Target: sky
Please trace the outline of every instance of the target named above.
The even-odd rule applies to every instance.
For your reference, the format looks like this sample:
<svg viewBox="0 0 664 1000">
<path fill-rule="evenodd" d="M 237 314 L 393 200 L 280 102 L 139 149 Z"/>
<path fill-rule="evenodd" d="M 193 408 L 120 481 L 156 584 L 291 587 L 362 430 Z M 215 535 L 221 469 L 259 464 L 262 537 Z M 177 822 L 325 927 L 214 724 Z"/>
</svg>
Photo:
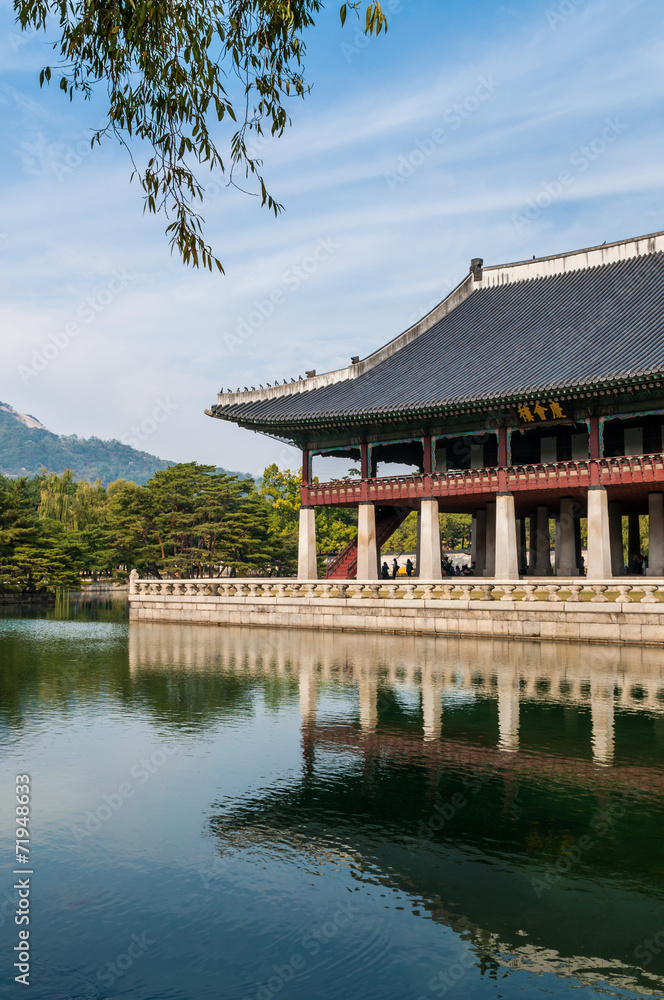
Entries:
<svg viewBox="0 0 664 1000">
<path fill-rule="evenodd" d="M 485 0 L 387 0 L 388 34 L 367 40 L 351 15 L 342 30 L 334 1 L 307 35 L 306 75 L 313 92 L 288 106 L 293 122 L 285 135 L 260 147 L 267 187 L 286 210 L 276 219 L 254 199 L 211 178 L 204 207 L 206 235 L 225 266 L 225 276 L 192 270 L 170 254 L 163 217 L 146 216 L 126 151 L 111 140 L 91 153 L 88 137 L 103 115 L 103 97 L 70 102 L 56 87 L 39 89 L 38 74 L 51 55 L 45 36 L 18 32 L 10 3 L 0 0 L 0 109 L 3 139 L 0 157 L 0 294 L 1 400 L 34 415 L 55 433 L 118 439 L 166 459 L 203 462 L 255 474 L 271 462 L 296 469 L 300 455 L 277 441 L 204 416 L 220 389 L 252 386 L 348 366 L 351 355 L 367 356 L 428 312 L 467 274 L 471 258 L 481 257 L 487 265 L 546 255 L 664 230 L 664 12 L 660 0 L 526 0 L 503 5 Z"/>
</svg>

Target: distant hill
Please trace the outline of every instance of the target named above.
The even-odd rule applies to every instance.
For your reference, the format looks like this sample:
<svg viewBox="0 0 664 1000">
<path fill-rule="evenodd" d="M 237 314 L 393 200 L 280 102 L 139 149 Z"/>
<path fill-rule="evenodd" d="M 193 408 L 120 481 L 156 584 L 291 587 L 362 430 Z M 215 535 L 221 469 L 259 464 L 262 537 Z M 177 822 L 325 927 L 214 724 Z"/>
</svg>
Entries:
<svg viewBox="0 0 664 1000">
<path fill-rule="evenodd" d="M 9 404 L 0 402 L 0 474 L 11 477 L 32 476 L 39 474 L 44 466 L 49 471 L 61 474 L 67 468 L 71 469 L 77 478 L 93 482 L 99 478 L 104 485 L 121 478 L 143 484 L 157 472 L 177 464 L 135 449 L 116 440 L 104 440 L 94 437 L 86 439 L 74 435 L 64 436 L 51 432 L 35 417 L 17 411 Z"/>
</svg>

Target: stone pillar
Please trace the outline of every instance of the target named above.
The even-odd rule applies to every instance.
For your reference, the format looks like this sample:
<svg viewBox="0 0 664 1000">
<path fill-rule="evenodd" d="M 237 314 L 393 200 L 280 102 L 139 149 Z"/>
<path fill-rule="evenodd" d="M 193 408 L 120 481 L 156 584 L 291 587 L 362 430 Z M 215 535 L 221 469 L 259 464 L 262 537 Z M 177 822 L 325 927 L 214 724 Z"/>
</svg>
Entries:
<svg viewBox="0 0 664 1000">
<path fill-rule="evenodd" d="M 315 509 L 311 507 L 303 507 L 300 509 L 299 524 L 298 569 L 298 580 L 316 580 L 318 576 L 317 571 L 317 551 L 316 542 Z"/>
<path fill-rule="evenodd" d="M 538 506 L 537 510 L 535 560 L 535 576 L 540 577 L 552 575 L 550 546 L 549 525 L 549 508 L 546 506 Z"/>
<path fill-rule="evenodd" d="M 649 493 L 649 551 L 647 576 L 664 577 L 664 493 Z"/>
<path fill-rule="evenodd" d="M 528 576 L 535 576 L 536 570 L 537 533 L 537 514 L 531 514 L 529 520 L 529 549 Z"/>
<path fill-rule="evenodd" d="M 520 706 L 519 701 L 520 687 L 518 675 L 503 667 L 498 673 L 498 705 L 499 727 L 499 748 L 504 751 L 516 751 L 519 747 L 519 728 Z"/>
<path fill-rule="evenodd" d="M 471 566 L 477 563 L 477 515 L 476 513 L 472 515 L 471 522 Z"/>
<path fill-rule="evenodd" d="M 602 487 L 590 487 L 588 491 L 588 556 L 587 575 L 590 580 L 603 580 L 612 578 L 611 554 L 609 524 L 607 491 Z"/>
<path fill-rule="evenodd" d="M 519 567 L 514 496 L 509 493 L 499 493 L 496 498 L 495 515 L 495 578 L 502 581 L 508 581 L 519 580 Z"/>
<path fill-rule="evenodd" d="M 358 539 L 357 562 L 357 580 L 378 580 L 378 554 L 376 538 L 375 515 L 375 508 L 373 503 L 365 502 L 359 504 L 358 513 Z"/>
<path fill-rule="evenodd" d="M 528 548 L 527 527 L 527 518 L 524 517 L 520 519 L 520 533 L 521 555 L 520 572 L 521 570 L 525 576 L 528 572 L 528 563 L 527 552 Z"/>
<path fill-rule="evenodd" d="M 524 564 L 526 548 L 527 548 L 525 526 L 525 522 L 524 518 L 516 518 L 517 552 L 517 557 L 520 576 Z"/>
<path fill-rule="evenodd" d="M 613 501 L 608 504 L 611 557 L 612 572 L 614 577 L 620 577 L 625 575 L 622 524 L 622 505 L 620 501 Z"/>
<path fill-rule="evenodd" d="M 586 569 L 583 558 L 583 552 L 581 526 L 581 520 L 579 515 L 575 516 L 574 529 L 575 543 L 576 559 L 576 563 L 580 576 L 583 576 Z"/>
<path fill-rule="evenodd" d="M 486 529 L 487 513 L 485 509 L 479 509 L 476 514 L 476 559 L 475 576 L 482 576 L 486 567 Z"/>
<path fill-rule="evenodd" d="M 571 498 L 562 498 L 560 505 L 560 511 L 558 541 L 560 549 L 559 557 L 557 561 L 559 575 L 563 577 L 574 577 L 579 575 L 578 558 L 576 547 L 576 532 L 575 501 Z"/>
<path fill-rule="evenodd" d="M 612 763 L 614 752 L 614 686 L 613 681 L 594 679 L 591 682 L 591 705 L 593 758 L 597 763 L 608 764 Z"/>
<path fill-rule="evenodd" d="M 559 575 L 560 553 L 560 533 L 561 529 L 559 516 L 555 517 L 554 542 L 554 575 Z"/>
<path fill-rule="evenodd" d="M 439 506 L 437 500 L 421 500 L 421 515 L 419 549 L 417 565 L 419 577 L 426 580 L 441 580 L 441 549 L 439 511 Z"/>
<path fill-rule="evenodd" d="M 496 553 L 496 502 L 487 503 L 486 514 L 486 540 L 484 576 L 491 577 L 495 577 Z"/>
<path fill-rule="evenodd" d="M 639 514 L 630 513 L 628 516 L 628 570 L 631 574 L 635 558 L 641 551 L 640 519 Z"/>
</svg>

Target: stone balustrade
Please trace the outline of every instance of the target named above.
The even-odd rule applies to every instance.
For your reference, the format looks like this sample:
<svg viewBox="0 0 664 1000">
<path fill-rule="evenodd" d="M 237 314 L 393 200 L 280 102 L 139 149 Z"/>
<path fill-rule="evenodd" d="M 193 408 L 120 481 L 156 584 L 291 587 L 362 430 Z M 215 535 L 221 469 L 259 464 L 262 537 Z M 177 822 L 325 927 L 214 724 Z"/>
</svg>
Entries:
<svg viewBox="0 0 664 1000">
<path fill-rule="evenodd" d="M 567 580 L 546 578 L 504 582 L 450 578 L 440 581 L 412 579 L 404 581 L 318 581 L 301 582 L 292 579 L 258 578 L 164 579 L 166 580 L 131 578 L 130 599 L 197 598 L 216 598 L 258 601 L 267 599 L 308 600 L 360 600 L 365 599 L 413 602 L 475 602 L 528 603 L 541 602 L 575 604 L 579 603 L 628 605 L 637 603 L 651 605 L 653 611 L 664 611 L 664 580 L 658 581 L 647 577 L 634 580 L 587 581 L 574 578 Z"/>
</svg>

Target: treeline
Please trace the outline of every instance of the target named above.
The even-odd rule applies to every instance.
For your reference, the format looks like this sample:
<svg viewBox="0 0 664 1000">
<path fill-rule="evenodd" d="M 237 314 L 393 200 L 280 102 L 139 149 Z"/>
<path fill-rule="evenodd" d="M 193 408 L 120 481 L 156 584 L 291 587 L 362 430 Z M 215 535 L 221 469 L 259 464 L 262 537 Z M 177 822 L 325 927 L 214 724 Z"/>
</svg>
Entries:
<svg viewBox="0 0 664 1000">
<path fill-rule="evenodd" d="M 252 479 L 243 479 L 194 462 L 176 465 L 156 473 L 144 486 L 120 479 L 107 485 L 76 480 L 70 470 L 61 475 L 47 473 L 31 478 L 10 479 L 0 476 L 0 592 L 9 593 L 78 588 L 84 574 L 123 580 L 132 568 L 152 576 L 207 577 L 229 572 L 239 575 L 294 575 L 297 568 L 298 519 L 300 504 L 300 476 L 271 464 L 265 471 L 258 489 Z M 356 517 L 354 511 L 324 509 L 316 516 L 320 559 L 341 549 L 356 534 Z"/>
</svg>

